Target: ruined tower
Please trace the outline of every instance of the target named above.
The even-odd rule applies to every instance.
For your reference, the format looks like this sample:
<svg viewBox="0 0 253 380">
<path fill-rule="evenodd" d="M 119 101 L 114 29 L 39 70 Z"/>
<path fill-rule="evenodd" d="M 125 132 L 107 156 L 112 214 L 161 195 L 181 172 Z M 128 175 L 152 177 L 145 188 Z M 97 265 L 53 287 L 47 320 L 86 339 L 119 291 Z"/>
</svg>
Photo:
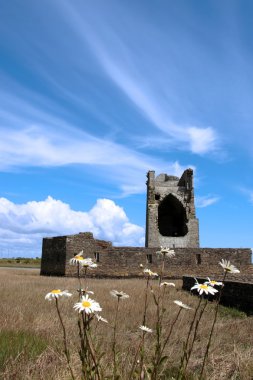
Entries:
<svg viewBox="0 0 253 380">
<path fill-rule="evenodd" d="M 195 214 L 193 179 L 193 169 L 186 169 L 180 178 L 165 174 L 161 174 L 155 177 L 155 171 L 149 171 L 147 174 L 147 198 L 146 221 L 146 238 L 145 247 L 157 247 L 161 246 L 186 248 L 191 247 L 195 248 L 199 247 L 199 233 L 198 220 Z"/>
</svg>

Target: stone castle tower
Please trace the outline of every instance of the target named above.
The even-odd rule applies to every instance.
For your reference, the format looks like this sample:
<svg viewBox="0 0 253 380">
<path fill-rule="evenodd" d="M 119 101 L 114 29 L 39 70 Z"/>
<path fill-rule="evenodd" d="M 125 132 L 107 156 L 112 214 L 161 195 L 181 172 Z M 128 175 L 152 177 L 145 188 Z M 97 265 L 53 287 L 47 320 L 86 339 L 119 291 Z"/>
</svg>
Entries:
<svg viewBox="0 0 253 380">
<path fill-rule="evenodd" d="M 149 171 L 147 174 L 147 198 L 146 221 L 146 238 L 145 247 L 155 247 L 164 246 L 174 248 L 195 248 L 199 247 L 199 229 L 198 220 L 195 214 L 193 179 L 193 169 L 186 169 L 180 178 L 165 174 L 161 174 L 155 177 L 155 171 Z"/>
</svg>

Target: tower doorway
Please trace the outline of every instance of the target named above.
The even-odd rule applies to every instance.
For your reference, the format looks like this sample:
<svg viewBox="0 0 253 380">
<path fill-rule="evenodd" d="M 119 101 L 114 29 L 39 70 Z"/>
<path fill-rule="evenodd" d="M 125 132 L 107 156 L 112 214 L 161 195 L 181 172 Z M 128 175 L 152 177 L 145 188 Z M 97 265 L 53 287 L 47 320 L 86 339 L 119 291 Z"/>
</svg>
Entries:
<svg viewBox="0 0 253 380">
<path fill-rule="evenodd" d="M 171 194 L 167 195 L 158 207 L 158 225 L 159 231 L 162 236 L 175 237 L 185 236 L 188 233 L 186 211 L 182 204 L 176 197 Z"/>
</svg>

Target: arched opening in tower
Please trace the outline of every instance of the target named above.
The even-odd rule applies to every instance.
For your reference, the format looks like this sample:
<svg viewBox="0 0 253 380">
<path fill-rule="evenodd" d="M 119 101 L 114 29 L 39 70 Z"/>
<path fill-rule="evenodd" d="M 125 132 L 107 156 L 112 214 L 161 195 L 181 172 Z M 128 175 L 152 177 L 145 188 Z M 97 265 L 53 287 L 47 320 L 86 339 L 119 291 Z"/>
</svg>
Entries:
<svg viewBox="0 0 253 380">
<path fill-rule="evenodd" d="M 182 204 L 176 197 L 171 194 L 169 194 L 160 204 L 158 208 L 158 226 L 160 234 L 164 236 L 175 237 L 180 236 L 184 236 L 188 233 L 186 211 Z"/>
</svg>

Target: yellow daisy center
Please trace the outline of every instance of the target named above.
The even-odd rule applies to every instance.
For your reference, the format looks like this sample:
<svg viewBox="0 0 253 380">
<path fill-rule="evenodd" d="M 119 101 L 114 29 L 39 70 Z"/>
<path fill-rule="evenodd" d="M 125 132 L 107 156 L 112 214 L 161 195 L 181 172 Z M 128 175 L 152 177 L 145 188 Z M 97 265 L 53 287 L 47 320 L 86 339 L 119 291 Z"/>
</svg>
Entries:
<svg viewBox="0 0 253 380">
<path fill-rule="evenodd" d="M 89 308 L 91 306 L 91 302 L 87 301 L 83 301 L 82 304 L 83 307 L 85 308 Z"/>
<path fill-rule="evenodd" d="M 56 290 L 52 290 L 51 293 L 56 294 L 62 293 L 61 292 L 61 290 L 59 289 L 54 289 Z"/>
<path fill-rule="evenodd" d="M 211 282 L 210 280 L 210 284 L 216 284 L 216 281 L 212 280 Z"/>
<path fill-rule="evenodd" d="M 75 256 L 75 259 L 78 260 L 83 260 L 83 257 L 81 256 Z"/>
<path fill-rule="evenodd" d="M 202 289 L 207 289 L 208 287 L 209 286 L 205 284 L 201 284 L 200 287 Z"/>
</svg>

